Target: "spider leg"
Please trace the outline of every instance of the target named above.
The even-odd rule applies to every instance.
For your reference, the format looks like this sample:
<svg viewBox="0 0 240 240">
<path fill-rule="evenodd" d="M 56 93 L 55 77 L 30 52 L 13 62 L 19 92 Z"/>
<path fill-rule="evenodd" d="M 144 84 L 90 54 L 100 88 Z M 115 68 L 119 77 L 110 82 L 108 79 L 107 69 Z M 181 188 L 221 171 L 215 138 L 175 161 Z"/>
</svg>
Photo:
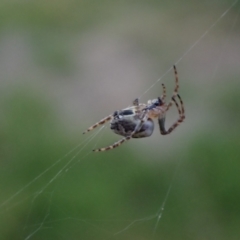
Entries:
<svg viewBox="0 0 240 240">
<path fill-rule="evenodd" d="M 100 152 L 110 150 L 115 148 L 119 146 L 125 142 L 126 141 L 132 138 L 131 136 L 132 135 L 128 136 L 122 139 L 107 147 L 96 149 L 92 151 L 95 152 Z"/>
<path fill-rule="evenodd" d="M 183 102 L 179 94 L 177 94 L 177 96 L 180 102 L 181 108 L 181 114 L 184 119 L 185 117 L 185 111 L 184 107 Z"/>
<path fill-rule="evenodd" d="M 172 97 L 172 101 L 168 104 L 167 109 L 168 109 L 172 106 L 173 102 L 176 106 L 179 114 L 179 117 L 177 121 L 167 130 L 165 128 L 165 117 L 159 118 L 158 120 L 160 131 L 161 134 L 164 135 L 170 134 L 176 127 L 182 123 L 185 118 L 185 112 L 182 100 L 179 94 L 177 94 L 177 96 L 180 102 L 181 106 L 181 109 L 174 96 Z"/>
<path fill-rule="evenodd" d="M 140 108 L 139 99 L 137 98 L 133 101 L 133 105 L 135 108 L 135 110 L 137 114 L 140 114 Z"/>
<path fill-rule="evenodd" d="M 113 115 L 110 115 L 106 117 L 101 120 L 93 125 L 83 132 L 83 134 L 84 134 L 94 129 L 99 126 L 104 124 L 109 121 L 113 118 Z"/>
<path fill-rule="evenodd" d="M 173 66 L 175 77 L 175 85 L 176 83 L 173 95 L 174 97 L 177 96 L 179 87 L 179 83 L 177 70 L 175 65 Z"/>
<path fill-rule="evenodd" d="M 158 120 L 160 131 L 161 134 L 164 135 L 170 134 L 176 127 L 182 123 L 185 118 L 185 111 L 182 99 L 178 93 L 179 85 L 178 75 L 177 70 L 175 65 L 173 66 L 175 77 L 175 88 L 173 94 L 172 99 L 167 106 L 165 110 L 166 113 L 172 105 L 175 104 L 177 108 L 179 115 L 179 117 L 177 121 L 167 130 L 165 128 L 165 116 L 158 119 Z M 176 100 L 176 96 L 179 99 L 181 107 L 179 105 Z"/>
<path fill-rule="evenodd" d="M 139 106 L 139 99 L 137 97 L 133 102 L 133 106 Z"/>
<path fill-rule="evenodd" d="M 165 112 L 169 110 L 169 109 L 173 104 L 175 101 L 176 103 L 175 98 L 176 97 L 178 97 L 180 99 L 181 105 L 183 108 L 183 103 L 179 95 L 178 96 L 179 83 L 177 70 L 175 65 L 173 65 L 174 72 L 175 76 L 175 87 L 172 97 L 172 101 L 170 101 L 165 110 Z M 162 99 L 164 99 L 166 95 L 166 89 L 164 85 L 165 84 L 162 84 L 163 88 L 163 94 L 161 98 Z M 173 99 L 174 97 L 174 101 Z M 178 106 L 177 104 L 176 106 Z"/>
<path fill-rule="evenodd" d="M 144 122 L 144 117 L 146 116 L 146 112 L 141 120 L 136 126 L 134 130 L 130 135 L 125 137 L 126 138 L 123 138 L 111 145 L 107 147 L 96 149 L 92 151 L 96 152 L 100 152 L 110 150 L 120 146 L 121 145 L 126 141 L 130 140 L 137 131 L 139 131 L 139 128 L 140 130 Z"/>
<path fill-rule="evenodd" d="M 166 97 L 166 88 L 164 84 L 162 82 L 163 93 L 161 97 L 162 102 Z"/>
<path fill-rule="evenodd" d="M 179 115 L 180 116 L 182 116 L 182 112 L 184 111 L 182 104 L 181 105 L 181 108 L 180 108 L 178 103 L 175 98 L 176 97 L 172 97 L 172 100 L 175 104 L 177 108 Z M 181 102 L 182 103 L 182 99 L 180 97 L 178 93 L 177 96 L 180 100 L 180 104 Z"/>
</svg>

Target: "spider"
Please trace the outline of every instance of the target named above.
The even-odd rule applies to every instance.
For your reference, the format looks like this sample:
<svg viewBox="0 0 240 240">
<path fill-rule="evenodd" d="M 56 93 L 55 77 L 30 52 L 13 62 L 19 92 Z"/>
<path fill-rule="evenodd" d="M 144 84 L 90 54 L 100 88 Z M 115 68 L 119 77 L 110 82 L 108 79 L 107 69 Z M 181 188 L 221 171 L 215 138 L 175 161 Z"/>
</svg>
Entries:
<svg viewBox="0 0 240 240">
<path fill-rule="evenodd" d="M 100 152 L 113 149 L 118 147 L 126 141 L 132 138 L 142 138 L 151 136 L 153 132 L 154 128 L 154 124 L 153 119 L 158 118 L 159 129 L 161 134 L 164 135 L 170 134 L 178 125 L 182 123 L 185 118 L 185 112 L 183 102 L 178 92 L 179 86 L 177 71 L 175 65 L 173 66 L 175 77 L 175 88 L 170 102 L 168 103 L 165 102 L 166 94 L 166 89 L 164 84 L 162 84 L 163 93 L 162 96 L 152 100 L 148 100 L 147 104 L 141 103 L 136 98 L 133 102 L 133 106 L 120 110 L 116 111 L 112 114 L 104 118 L 98 122 L 87 129 L 83 134 L 84 134 L 109 121 L 110 121 L 110 127 L 115 133 L 119 135 L 124 136 L 122 139 L 107 147 L 96 149 L 92 151 L 96 152 Z M 167 131 L 165 128 L 165 117 L 166 113 L 170 108 L 174 103 L 178 111 L 179 117 L 172 125 Z M 176 99 L 177 97 L 180 102 L 180 107 Z"/>
</svg>

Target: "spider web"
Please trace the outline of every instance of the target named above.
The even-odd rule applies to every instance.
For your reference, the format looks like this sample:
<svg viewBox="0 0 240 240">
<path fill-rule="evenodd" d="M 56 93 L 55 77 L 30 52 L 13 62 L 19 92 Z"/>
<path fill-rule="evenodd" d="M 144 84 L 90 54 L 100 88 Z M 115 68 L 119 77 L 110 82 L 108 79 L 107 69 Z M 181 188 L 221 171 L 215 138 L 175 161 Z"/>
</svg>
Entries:
<svg viewBox="0 0 240 240">
<path fill-rule="evenodd" d="M 119 236 L 125 238 L 125 234 L 134 228 L 141 227 L 149 223 L 152 231 L 147 238 L 157 239 L 157 233 L 163 230 L 160 224 L 165 209 L 178 175 L 180 167 L 184 160 L 184 156 L 181 157 L 175 167 L 170 172 L 169 182 L 167 187 L 161 197 L 156 196 L 158 202 L 160 198 L 159 208 L 152 214 L 146 215 L 142 217 L 131 219 L 121 218 L 114 216 L 108 219 L 95 219 L 81 218 L 79 214 L 74 215 L 72 209 L 69 214 L 68 209 L 66 210 L 59 206 L 60 211 L 64 213 L 65 218 L 59 218 L 56 214 L 52 212 L 52 205 L 58 205 L 57 197 L 64 182 L 71 174 L 75 169 L 85 165 L 87 161 L 91 160 L 92 152 L 91 150 L 100 145 L 100 140 L 103 140 L 103 126 L 92 132 L 87 136 L 78 144 L 68 152 L 35 177 L 24 186 L 20 187 L 16 192 L 3 200 L 0 205 L 0 211 L 2 216 L 8 215 L 7 213 L 23 204 L 28 204 L 28 211 L 24 220 L 22 232 L 20 239 L 41 239 L 42 233 L 54 228 L 60 224 L 66 223 L 67 229 L 59 233 L 59 239 L 69 239 L 70 233 L 73 229 L 78 233 L 81 231 L 85 231 L 83 225 L 89 227 L 89 231 L 100 233 L 104 235 L 106 239 L 118 239 Z M 237 0 L 221 14 L 193 44 L 187 49 L 175 63 L 177 65 L 196 48 L 217 25 L 221 23 L 228 13 L 238 5 L 238 0 Z M 211 85 L 217 74 L 226 50 L 228 50 L 228 35 L 222 40 L 221 47 L 215 68 L 209 81 L 209 85 Z M 173 71 L 171 66 L 164 74 L 146 89 L 140 97 L 141 99 L 145 95 L 165 77 Z M 38 213 L 37 221 L 33 223 L 33 213 L 35 208 L 44 201 L 45 205 L 42 208 L 42 212 Z M 233 31 L 238 21 L 239 12 L 232 23 L 229 32 Z M 122 227 L 118 226 L 119 230 L 114 226 L 111 232 L 107 226 L 111 226 L 114 222 L 120 222 Z M 199 110 L 203 109 L 206 100 L 202 100 L 198 106 Z M 98 159 L 98 155 L 94 155 L 94 160 Z M 33 189 L 32 194 L 29 194 L 29 189 Z M 200 116 L 199 111 L 196 111 L 196 115 Z M 208 95 L 212 89 L 207 89 Z M 89 235 L 94 239 L 95 235 Z M 57 238 L 54 235 L 52 239 Z M 184 81 L 181 79 L 181 83 Z"/>
</svg>

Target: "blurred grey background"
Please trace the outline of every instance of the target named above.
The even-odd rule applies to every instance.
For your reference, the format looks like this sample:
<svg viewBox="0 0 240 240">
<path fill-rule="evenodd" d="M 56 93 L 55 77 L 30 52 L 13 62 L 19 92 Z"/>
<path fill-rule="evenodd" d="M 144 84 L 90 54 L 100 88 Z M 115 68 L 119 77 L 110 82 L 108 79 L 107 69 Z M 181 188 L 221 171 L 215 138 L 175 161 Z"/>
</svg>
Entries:
<svg viewBox="0 0 240 240">
<path fill-rule="evenodd" d="M 0 140 L 0 239 L 155 239 L 240 239 L 240 233 L 240 145 L 240 113 L 239 109 L 240 67 L 240 25 L 238 1 L 218 22 L 219 17 L 232 5 L 233 1 L 222 0 L 212 1 L 156 1 L 116 1 L 76 0 L 8 1 L 0 0 L 0 79 L 1 83 Z M 154 134 L 149 138 L 131 140 L 115 150 L 103 153 L 90 153 L 93 148 L 106 146 L 118 140 L 119 136 L 112 133 L 107 127 L 82 149 L 82 145 L 69 153 L 78 144 L 84 144 L 88 136 L 82 136 L 82 132 L 88 127 L 114 111 L 129 106 L 137 96 L 143 102 L 161 95 L 161 83 L 166 84 L 169 101 L 174 87 L 174 70 L 167 71 L 179 60 L 177 67 L 180 84 L 180 92 L 186 111 L 186 121 L 168 136 L 161 136 L 156 122 Z M 178 117 L 176 108 L 172 108 L 167 115 L 167 126 L 171 125 Z M 156 217 L 167 195 L 167 199 L 159 223 Z"/>
</svg>

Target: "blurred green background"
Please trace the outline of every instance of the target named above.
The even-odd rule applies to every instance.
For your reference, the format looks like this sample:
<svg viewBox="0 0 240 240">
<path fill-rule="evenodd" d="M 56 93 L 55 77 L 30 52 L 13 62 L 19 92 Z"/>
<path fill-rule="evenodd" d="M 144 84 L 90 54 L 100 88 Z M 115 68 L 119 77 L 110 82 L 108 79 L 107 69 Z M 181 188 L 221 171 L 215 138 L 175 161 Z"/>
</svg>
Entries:
<svg viewBox="0 0 240 240">
<path fill-rule="evenodd" d="M 71 0 L 13 1 L 0 0 L 0 77 L 1 81 L 0 154 L 0 239 L 134 239 L 138 240 L 153 239 L 240 239 L 240 112 L 239 83 L 240 73 L 240 33 L 239 2 L 235 5 L 197 45 L 187 53 L 190 48 L 233 2 L 225 0 L 207 1 L 156 1 L 123 1 Z M 82 132 L 89 126 L 116 110 L 129 106 L 137 96 L 141 96 L 142 103 L 161 95 L 161 83 L 165 82 L 169 100 L 174 87 L 174 75 L 172 70 L 151 89 L 148 88 L 184 55 L 177 65 L 180 84 L 180 93 L 186 109 L 186 121 L 169 136 L 160 136 L 157 124 L 154 134 L 149 138 L 133 140 L 112 151 L 92 154 L 92 148 L 106 146 L 119 139 L 107 127 L 90 142 L 84 142 L 96 132 L 82 137 Z M 167 115 L 167 127 L 177 119 L 177 111 L 173 108 Z M 156 217 L 164 201 L 165 205 L 159 223 Z"/>
</svg>

